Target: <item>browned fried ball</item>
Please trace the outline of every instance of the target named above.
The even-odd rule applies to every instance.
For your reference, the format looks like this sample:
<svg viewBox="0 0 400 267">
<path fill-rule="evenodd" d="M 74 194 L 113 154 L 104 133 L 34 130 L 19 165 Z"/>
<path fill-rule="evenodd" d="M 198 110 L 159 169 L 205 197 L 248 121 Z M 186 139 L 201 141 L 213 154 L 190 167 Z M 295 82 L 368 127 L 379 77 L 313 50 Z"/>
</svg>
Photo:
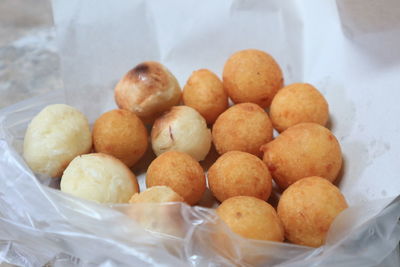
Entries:
<svg viewBox="0 0 400 267">
<path fill-rule="evenodd" d="M 323 126 L 327 123 L 329 116 L 329 112 L 328 103 L 320 92 L 312 85 L 305 83 L 295 83 L 280 89 L 273 99 L 270 108 L 270 118 L 274 128 L 281 132 L 285 130 L 289 127 L 304 122 L 312 122 L 317 123 Z"/>
<path fill-rule="evenodd" d="M 348 207 L 345 199 L 338 188 L 325 179 L 315 176 L 302 179 L 293 184 L 285 190 L 280 199 L 277 210 L 280 218 L 284 226 L 286 238 L 293 243 L 307 246 L 316 247 L 324 245 L 327 233 L 336 216 Z"/>
<path fill-rule="evenodd" d="M 219 116 L 213 126 L 212 133 L 213 141 L 217 151 L 221 154 L 231 151 L 241 151 L 250 153 L 258 156 L 261 155 L 260 146 L 268 142 L 272 139 L 272 134 L 273 128 L 267 113 L 257 105 L 252 103 L 242 103 L 231 107 Z"/>
<path fill-rule="evenodd" d="M 159 205 L 144 204 L 140 205 L 135 205 L 126 209 L 125 208 L 125 213 L 146 229 L 153 231 L 171 235 L 178 237 L 183 237 L 185 233 L 184 229 L 184 221 L 182 217 L 180 205 Z M 183 198 L 169 187 L 165 186 L 156 186 L 148 188 L 143 192 L 134 194 L 128 203 L 155 203 L 178 202 L 184 202 Z"/>
<path fill-rule="evenodd" d="M 164 66 L 157 62 L 149 61 L 151 62 L 144 62 L 139 64 L 128 72 L 124 76 L 118 83 L 115 88 L 115 98 L 118 108 L 130 110 L 140 117 L 145 123 L 151 123 L 159 116 L 173 106 L 177 105 L 180 101 L 181 95 L 181 90 L 177 80 L 171 72 Z"/>
<path fill-rule="evenodd" d="M 234 103 L 252 102 L 257 104 L 264 108 L 269 107 L 270 104 L 274 96 L 283 85 L 283 77 L 282 72 L 279 66 L 272 56 L 262 51 L 254 49 L 248 49 L 234 53 L 225 64 L 223 72 L 223 84 L 226 91 Z"/>
<path fill-rule="evenodd" d="M 193 72 L 183 89 L 183 100 L 184 104 L 193 108 L 197 110 L 206 120 L 208 124 L 212 124 L 220 114 L 228 108 L 228 96 L 224 90 L 223 85 L 219 78 L 212 72 L 206 69 L 201 69 Z"/>
<path fill-rule="evenodd" d="M 225 200 L 216 210 L 221 219 L 225 222 L 232 231 L 241 236 L 247 238 L 261 240 L 265 240 L 282 242 L 284 238 L 284 232 L 282 224 L 274 208 L 266 202 L 257 198 L 249 196 L 237 196 Z"/>
<path fill-rule="evenodd" d="M 271 176 L 267 167 L 261 159 L 249 153 L 238 151 L 231 151 L 220 156 L 216 162 L 211 167 L 208 171 L 208 181 L 210 189 L 215 197 L 221 202 L 229 198 L 236 196 L 252 196 L 263 200 L 267 200 L 271 194 L 272 182 Z"/>
<path fill-rule="evenodd" d="M 331 182 L 335 180 L 341 168 L 342 160 L 341 148 L 337 140 L 330 130 L 316 123 L 301 123 L 287 129 L 274 140 L 261 147 L 264 154 L 263 160 L 267 165 L 275 182 L 283 189 L 297 181 L 305 177 L 314 176 L 319 176 L 323 177 Z"/>
<path fill-rule="evenodd" d="M 119 159 L 129 167 L 132 167 L 144 154 L 148 145 L 148 136 L 147 131 L 144 125 L 137 115 L 128 110 L 117 109 L 105 113 L 98 118 L 95 123 L 93 129 L 93 142 L 95 151 L 111 155 Z"/>
<path fill-rule="evenodd" d="M 169 187 L 184 198 L 185 202 L 191 205 L 195 204 L 200 200 L 204 193 L 206 188 L 206 181 L 203 169 L 195 159 L 186 153 L 175 151 L 168 151 L 157 157 L 150 165 L 147 171 L 146 182 L 147 187 L 150 187 L 158 185 L 164 185 Z"/>
</svg>

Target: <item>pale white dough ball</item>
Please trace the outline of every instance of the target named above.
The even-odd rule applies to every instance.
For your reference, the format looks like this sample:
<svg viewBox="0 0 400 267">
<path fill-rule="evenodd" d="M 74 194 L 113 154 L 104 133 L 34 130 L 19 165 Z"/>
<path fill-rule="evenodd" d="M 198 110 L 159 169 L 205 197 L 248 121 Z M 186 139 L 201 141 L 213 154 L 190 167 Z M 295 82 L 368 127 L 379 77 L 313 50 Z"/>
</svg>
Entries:
<svg viewBox="0 0 400 267">
<path fill-rule="evenodd" d="M 113 156 L 101 153 L 94 153 L 76 157 L 69 165 L 64 172 L 62 177 L 60 186 L 62 191 L 81 198 L 94 201 L 101 203 L 128 203 L 133 194 L 138 193 L 139 189 L 138 183 L 136 177 L 124 163 Z"/>
<path fill-rule="evenodd" d="M 38 114 L 34 117 L 27 129 L 24 140 L 23 156 L 30 168 L 36 173 L 50 176 L 51 177 L 60 177 L 67 166 L 76 156 L 90 152 L 92 145 L 92 140 L 88 122 L 85 116 L 78 110 L 70 106 L 63 104 L 54 104 L 46 107 Z"/>
<path fill-rule="evenodd" d="M 152 147 L 154 152 L 157 156 L 167 151 L 177 151 L 186 153 L 190 155 L 198 161 L 203 160 L 209 152 L 211 145 L 211 133 L 207 126 L 205 119 L 193 108 L 186 106 L 176 106 L 156 120 L 153 126 L 151 134 Z"/>
</svg>

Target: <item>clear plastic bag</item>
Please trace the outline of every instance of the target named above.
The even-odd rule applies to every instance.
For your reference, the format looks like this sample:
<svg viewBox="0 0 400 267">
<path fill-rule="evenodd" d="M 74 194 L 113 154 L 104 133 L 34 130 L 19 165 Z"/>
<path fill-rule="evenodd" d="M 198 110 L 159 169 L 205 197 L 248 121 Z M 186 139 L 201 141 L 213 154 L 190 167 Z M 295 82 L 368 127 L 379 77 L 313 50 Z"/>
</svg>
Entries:
<svg viewBox="0 0 400 267">
<path fill-rule="evenodd" d="M 226 266 L 230 265 L 291 266 L 399 266 L 400 214 L 400 168 L 397 163 L 400 153 L 397 134 L 400 129 L 397 121 L 400 111 L 396 103 L 400 93 L 393 85 L 399 84 L 400 51 L 396 50 L 386 51 L 400 46 L 400 39 L 392 36 L 399 31 L 390 13 L 396 3 L 388 2 L 385 10 L 389 13 L 376 14 L 374 7 L 357 1 L 287 1 L 283 3 L 278 1 L 133 1 L 117 3 L 113 1 L 70 1 L 54 0 L 53 5 L 65 87 L 65 91 L 57 91 L 16 104 L 0 111 L 0 241 L 0 260 L 23 266 L 41 266 L 49 262 L 55 266 L 138 266 L 155 265 L 178 266 Z M 332 130 L 341 142 L 345 159 L 343 175 L 338 183 L 351 207 L 340 214 L 330 229 L 326 245 L 316 249 L 289 244 L 244 239 L 232 233 L 217 217 L 213 209 L 176 204 L 102 205 L 75 198 L 57 190 L 59 181 L 34 176 L 21 156 L 24 133 L 30 120 L 46 105 L 54 103 L 66 103 L 76 106 L 88 116 L 91 122 L 104 111 L 115 107 L 112 96 L 113 85 L 130 67 L 143 60 L 158 60 L 171 69 L 182 85 L 192 70 L 207 67 L 219 74 L 224 62 L 231 52 L 248 47 L 263 49 L 275 56 L 283 69 L 287 85 L 298 80 L 313 83 L 323 92 L 330 104 Z M 365 24 L 364 16 L 378 16 L 379 20 Z M 381 38 L 379 48 L 372 37 Z M 144 174 L 137 173 L 143 186 Z M 388 88 L 385 92 L 376 88 Z"/>
</svg>

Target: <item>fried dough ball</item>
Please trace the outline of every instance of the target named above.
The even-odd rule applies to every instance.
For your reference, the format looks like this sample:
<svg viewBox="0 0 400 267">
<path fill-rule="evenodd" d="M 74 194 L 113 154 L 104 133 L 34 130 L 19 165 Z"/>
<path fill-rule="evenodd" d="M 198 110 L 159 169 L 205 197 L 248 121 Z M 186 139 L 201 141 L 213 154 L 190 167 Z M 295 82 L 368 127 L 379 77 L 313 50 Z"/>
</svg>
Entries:
<svg viewBox="0 0 400 267">
<path fill-rule="evenodd" d="M 164 112 L 173 106 L 177 105 L 180 101 L 181 95 L 181 90 L 177 80 L 171 72 L 164 66 L 157 62 L 143 62 L 138 65 L 127 73 L 124 76 L 115 87 L 115 98 L 118 108 L 130 110 L 140 117 L 145 123 L 150 123 Z"/>
<path fill-rule="evenodd" d="M 195 159 L 186 153 L 175 151 L 168 151 L 157 157 L 150 165 L 147 171 L 146 182 L 147 187 L 150 187 L 160 185 L 168 186 L 178 194 L 184 198 L 185 202 L 191 205 L 195 204 L 200 200 L 204 193 L 206 188 L 206 181 L 203 169 Z"/>
<path fill-rule="evenodd" d="M 272 56 L 262 51 L 254 49 L 249 49 L 236 52 L 229 58 L 225 64 L 223 72 L 223 84 L 226 91 L 234 103 L 252 102 L 259 105 L 263 108 L 269 107 L 270 103 L 277 92 L 283 85 L 283 77 L 282 72 L 279 66 Z"/>
<path fill-rule="evenodd" d="M 219 116 L 213 126 L 212 133 L 213 141 L 217 151 L 221 154 L 231 151 L 241 151 L 250 153 L 257 156 L 261 155 L 260 146 L 268 142 L 272 139 L 273 128 L 267 113 L 257 105 L 252 103 L 242 103 L 231 107 Z"/>
<path fill-rule="evenodd" d="M 179 205 L 169 203 L 168 205 L 150 205 L 155 203 L 178 202 L 184 202 L 183 198 L 175 192 L 170 187 L 164 186 L 155 186 L 149 188 L 142 192 L 133 195 L 129 202 L 132 203 L 141 203 L 141 205 L 136 205 L 126 208 L 125 213 L 147 230 L 158 232 L 183 238 L 185 232 L 184 221 L 181 212 L 181 206 Z M 149 204 L 142 204 L 144 203 L 151 203 Z"/>
<path fill-rule="evenodd" d="M 140 192 L 137 180 L 135 176 L 125 164 L 113 156 L 101 153 L 93 153 L 76 157 L 67 167 L 62 177 L 60 187 L 62 191 L 81 198 L 101 203 L 127 203 L 134 193 Z"/>
<path fill-rule="evenodd" d="M 337 187 L 321 177 L 314 176 L 302 179 L 293 184 L 285 190 L 280 199 L 277 210 L 280 218 L 284 226 L 286 238 L 293 243 L 303 245 L 314 247 L 319 247 L 325 243 L 326 236 L 329 229 L 336 216 L 348 207 L 345 199 Z"/>
<path fill-rule="evenodd" d="M 259 198 L 263 200 L 267 200 L 271 193 L 272 183 L 272 179 L 268 169 L 264 162 L 254 155 L 245 152 L 235 151 L 231 151 L 220 156 L 216 162 L 211 167 L 208 171 L 208 181 L 210 189 L 215 197 L 222 202 L 227 199 L 236 196 L 251 196 Z"/>
<path fill-rule="evenodd" d="M 119 159 L 129 167 L 131 167 L 145 154 L 148 144 L 148 138 L 147 131 L 144 125 L 137 115 L 128 110 L 117 109 L 105 113 L 98 118 L 95 123 L 93 129 L 93 142 L 95 151 L 111 155 Z"/>
<path fill-rule="evenodd" d="M 187 153 L 197 160 L 200 161 L 204 159 L 210 150 L 212 139 L 210 129 L 208 129 L 205 119 L 194 109 L 187 106 L 176 106 L 156 120 L 153 126 L 151 134 L 152 147 L 155 154 L 159 155 L 167 151 L 178 151 Z"/>
<path fill-rule="evenodd" d="M 226 200 L 217 208 L 216 212 L 232 231 L 241 236 L 247 238 L 261 240 L 265 240 L 282 242 L 284 239 L 284 232 L 282 224 L 274 208 L 266 202 L 257 198 L 249 196 L 236 196 Z"/>
<path fill-rule="evenodd" d="M 309 84 L 305 83 L 295 83 L 280 89 L 273 99 L 270 108 L 270 117 L 274 128 L 281 132 L 285 130 L 289 127 L 304 122 L 312 122 L 317 123 L 323 126 L 327 123 L 329 116 L 329 111 L 328 104 L 324 97 L 316 88 Z"/>
<path fill-rule="evenodd" d="M 63 104 L 54 104 L 46 107 L 35 116 L 30 123 L 25 134 L 23 150 L 23 156 L 30 168 L 36 173 L 46 175 L 55 178 L 60 177 L 67 166 L 76 156 L 90 152 L 92 145 L 92 140 L 88 122 L 86 117 L 78 110 L 70 106 Z"/>
<path fill-rule="evenodd" d="M 300 123 L 287 129 L 274 140 L 260 148 L 264 153 L 263 160 L 267 165 L 276 183 L 283 189 L 297 181 L 305 177 L 314 176 L 320 176 L 332 182 L 335 180 L 342 166 L 342 157 L 340 145 L 334 135 L 327 128 L 315 123 Z"/>
<path fill-rule="evenodd" d="M 184 104 L 193 108 L 197 110 L 206 120 L 208 124 L 212 124 L 217 118 L 220 114 L 228 108 L 228 96 L 224 90 L 223 85 L 219 78 L 212 72 L 206 69 L 201 69 L 193 72 L 183 89 L 183 100 Z"/>
<path fill-rule="evenodd" d="M 182 202 L 185 200 L 168 186 L 153 186 L 140 193 L 137 193 L 133 195 L 129 202 L 130 203 L 154 203 L 175 202 Z"/>
</svg>

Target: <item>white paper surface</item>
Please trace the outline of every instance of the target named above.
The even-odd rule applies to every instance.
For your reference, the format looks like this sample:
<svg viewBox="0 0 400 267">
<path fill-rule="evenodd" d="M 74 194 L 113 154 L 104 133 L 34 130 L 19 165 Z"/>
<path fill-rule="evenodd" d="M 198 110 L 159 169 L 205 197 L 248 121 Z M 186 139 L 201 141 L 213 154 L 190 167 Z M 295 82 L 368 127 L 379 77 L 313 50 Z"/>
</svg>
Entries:
<svg viewBox="0 0 400 267">
<path fill-rule="evenodd" d="M 175 206 L 181 213 L 187 233 L 180 239 L 167 238 L 166 243 L 142 230 L 118 210 L 127 213 L 128 206 L 118 206 L 116 210 L 79 200 L 39 185 L 19 155 L 25 129 L 30 119 L 47 104 L 65 101 L 83 111 L 92 123 L 102 112 L 115 108 L 113 89 L 117 81 L 130 69 L 142 61 L 151 60 L 160 61 L 174 73 L 182 87 L 193 70 L 207 67 L 221 77 L 223 65 L 230 54 L 241 49 L 254 48 L 266 51 L 275 57 L 282 68 L 286 84 L 297 82 L 313 83 L 324 95 L 330 106 L 332 130 L 341 143 L 344 157 L 343 175 L 338 183 L 351 208 L 340 215 L 332 227 L 327 245 L 316 250 L 292 245 L 244 240 L 230 233 L 231 243 L 251 248 L 251 255 L 263 258 L 261 263 L 279 266 L 336 266 L 340 264 L 371 266 L 382 264 L 388 266 L 399 263 L 398 253 L 393 252 L 400 238 L 400 227 L 397 221 L 400 213 L 400 200 L 391 201 L 400 194 L 400 169 L 399 124 L 400 107 L 397 103 L 400 93 L 397 88 L 400 83 L 400 2 L 389 0 L 377 2 L 372 0 L 314 1 L 258 1 L 254 0 L 182 1 L 143 0 L 118 2 L 106 0 L 73 1 L 53 0 L 53 7 L 66 96 L 55 93 L 10 107 L 0 112 L 0 206 L 1 240 L 10 240 L 1 246 L 0 258 L 13 259 L 12 253 L 20 253 L 15 259 L 42 263 L 58 255 L 57 263 L 74 261 L 70 256 L 63 258 L 60 252 L 80 258 L 82 265 L 96 264 L 113 265 L 151 264 L 180 265 L 223 265 L 236 264 L 249 265 L 253 263 L 237 251 L 229 257 L 218 253 L 208 236 L 217 224 L 212 210 Z M 146 169 L 144 164 L 135 169 L 136 175 Z M 8 207 L 18 202 L 14 215 Z M 155 213 L 162 226 L 165 219 Z M 139 179 L 143 189 L 144 179 L 143 172 Z M 22 236 L 26 236 L 25 243 L 20 241 Z"/>
</svg>

